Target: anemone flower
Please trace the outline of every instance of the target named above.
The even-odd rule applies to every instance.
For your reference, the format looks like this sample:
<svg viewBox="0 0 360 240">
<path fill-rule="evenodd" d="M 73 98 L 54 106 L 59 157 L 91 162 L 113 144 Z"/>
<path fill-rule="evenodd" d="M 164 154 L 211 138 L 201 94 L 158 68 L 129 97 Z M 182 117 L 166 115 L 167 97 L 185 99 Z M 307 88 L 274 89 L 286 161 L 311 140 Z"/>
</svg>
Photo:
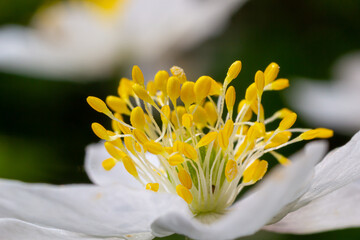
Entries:
<svg viewBox="0 0 360 240">
<path fill-rule="evenodd" d="M 358 104 L 360 101 L 359 87 L 360 89 L 360 52 L 345 55 L 335 64 L 334 71 L 334 81 L 321 81 L 300 79 L 287 96 L 291 104 L 296 110 L 300 111 L 304 118 L 310 122 L 333 128 L 339 132 L 347 134 L 354 134 L 360 127 L 360 108 Z"/>
<path fill-rule="evenodd" d="M 112 72 L 117 65 L 132 61 L 140 62 L 149 69 L 166 59 L 172 61 L 176 54 L 193 46 L 218 33 L 224 27 L 231 16 L 245 1 L 241 0 L 170 0 L 130 0 L 72 0 L 70 1 L 57 1 L 53 4 L 42 7 L 33 17 L 30 27 L 11 26 L 3 27 L 0 31 L 0 70 L 47 78 L 80 80 L 98 79 Z"/>
<path fill-rule="evenodd" d="M 171 68 L 172 77 L 167 71 L 159 71 L 145 88 L 142 72 L 136 65 L 133 69 L 132 80 L 122 78 L 118 90 L 119 96 L 109 96 L 105 102 L 95 97 L 88 97 L 87 101 L 94 109 L 112 118 L 112 130 L 107 130 L 97 122 L 92 124 L 93 131 L 104 142 L 88 146 L 86 154 L 86 170 L 94 185 L 55 186 L 44 184 L 29 184 L 7 180 L 0 180 L 0 234 L 7 239 L 62 239 L 150 239 L 178 233 L 193 239 L 232 239 L 252 234 L 261 229 L 282 232 L 307 233 L 354 226 L 359 226 L 359 187 L 356 181 L 360 178 L 360 133 L 356 134 L 350 142 L 325 156 L 326 144 L 322 141 L 310 143 L 301 151 L 288 159 L 279 153 L 279 149 L 293 143 L 310 139 L 332 137 L 333 131 L 323 128 L 313 129 L 291 128 L 296 120 L 296 113 L 284 108 L 266 119 L 261 102 L 264 91 L 279 90 L 288 86 L 288 79 L 277 79 L 279 68 L 276 63 L 271 63 L 264 72 L 258 71 L 255 76 L 255 82 L 248 87 L 244 100 L 240 102 L 234 115 L 235 90 L 231 83 L 240 72 L 241 62 L 237 61 L 230 66 L 223 85 L 208 76 L 202 76 L 195 83 L 187 80 L 184 71 L 178 67 Z M 279 162 L 279 166 L 275 167 L 267 175 L 268 161 Z M 270 130 L 269 124 L 280 119 L 277 129 Z M 239 196 L 243 189 L 250 187 L 249 191 Z M 271 157 L 267 161 L 262 157 Z"/>
</svg>

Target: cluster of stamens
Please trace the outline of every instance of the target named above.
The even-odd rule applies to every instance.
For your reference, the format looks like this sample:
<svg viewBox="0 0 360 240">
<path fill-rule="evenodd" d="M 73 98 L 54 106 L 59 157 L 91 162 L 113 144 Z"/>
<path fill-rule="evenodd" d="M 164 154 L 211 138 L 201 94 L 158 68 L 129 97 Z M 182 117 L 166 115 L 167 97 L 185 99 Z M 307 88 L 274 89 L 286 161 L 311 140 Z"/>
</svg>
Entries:
<svg viewBox="0 0 360 240">
<path fill-rule="evenodd" d="M 104 160 L 102 165 L 106 170 L 110 170 L 121 161 L 127 171 L 149 190 L 175 193 L 185 200 L 195 215 L 210 212 L 222 212 L 233 203 L 236 197 L 244 187 L 252 185 L 264 177 L 268 167 L 268 162 L 260 159 L 266 153 L 273 156 L 280 164 L 287 165 L 291 161 L 276 151 L 285 146 L 299 141 L 317 138 L 327 138 L 333 135 L 332 130 L 322 128 L 314 129 L 291 128 L 296 120 L 297 114 L 285 108 L 278 111 L 266 119 L 261 101 L 264 91 L 281 90 L 289 86 L 288 79 L 276 79 L 280 68 L 276 63 L 271 63 L 264 72 L 257 71 L 254 82 L 247 88 L 245 98 L 239 102 L 234 114 L 236 95 L 235 88 L 229 85 L 238 75 L 242 66 L 241 61 L 236 61 L 230 66 L 223 84 L 217 82 L 209 76 L 202 76 L 196 82 L 188 81 L 183 70 L 178 67 L 171 67 L 171 77 L 167 71 L 158 71 L 153 81 L 148 81 L 145 87 L 143 74 L 138 66 L 133 67 L 131 80 L 124 78 L 119 81 L 118 96 L 108 96 L 105 103 L 97 97 L 87 97 L 88 104 L 97 111 L 105 114 L 112 119 L 112 131 L 106 129 L 98 123 L 93 123 L 92 128 L 95 134 L 105 141 L 105 147 L 112 158 Z M 266 125 L 277 120 L 281 119 L 278 127 L 273 131 L 266 130 Z M 293 133 L 298 133 L 298 136 L 292 138 Z M 157 160 L 153 160 L 155 155 Z"/>
</svg>

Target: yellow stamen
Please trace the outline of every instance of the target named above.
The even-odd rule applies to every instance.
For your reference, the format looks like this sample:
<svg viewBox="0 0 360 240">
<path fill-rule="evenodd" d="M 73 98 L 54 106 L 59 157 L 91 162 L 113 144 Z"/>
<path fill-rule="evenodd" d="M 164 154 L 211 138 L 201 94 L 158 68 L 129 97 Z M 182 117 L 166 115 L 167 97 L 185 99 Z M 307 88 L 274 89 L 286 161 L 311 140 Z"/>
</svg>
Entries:
<svg viewBox="0 0 360 240">
<path fill-rule="evenodd" d="M 130 115 L 130 111 L 127 106 L 126 102 L 122 99 L 118 97 L 113 96 L 109 96 L 106 98 L 106 102 L 109 107 L 114 111 L 121 114 Z"/>
<path fill-rule="evenodd" d="M 142 145 L 149 141 L 147 136 L 146 135 L 143 131 L 138 129 L 134 129 L 133 132 L 133 134 L 136 140 L 142 144 Z"/>
<path fill-rule="evenodd" d="M 182 154 L 176 154 L 174 155 L 170 157 L 169 157 L 168 161 L 171 166 L 175 166 L 184 162 L 184 158 L 180 155 Z"/>
<path fill-rule="evenodd" d="M 158 192 L 159 188 L 159 183 L 148 183 L 146 186 L 146 190 L 150 190 L 156 192 Z"/>
<path fill-rule="evenodd" d="M 132 87 L 136 95 L 142 100 L 153 105 L 154 105 L 154 102 L 151 97 L 148 93 L 144 87 L 138 84 L 134 84 Z"/>
<path fill-rule="evenodd" d="M 180 83 L 183 83 L 187 81 L 187 80 L 184 70 L 182 68 L 175 66 L 173 66 L 170 70 L 173 75 L 177 77 L 180 81 Z"/>
<path fill-rule="evenodd" d="M 193 197 L 190 191 L 185 186 L 181 185 L 177 185 L 176 187 L 176 191 L 178 195 L 182 198 L 189 204 L 193 201 Z"/>
<path fill-rule="evenodd" d="M 158 71 L 154 78 L 155 86 L 156 89 L 162 91 L 166 96 L 167 92 L 167 82 L 169 78 L 169 75 L 167 71 L 161 70 L 163 71 Z"/>
<path fill-rule="evenodd" d="M 190 174 L 186 171 L 182 169 L 183 170 L 179 170 L 178 175 L 178 177 L 182 185 L 186 187 L 187 189 L 191 189 L 192 187 L 192 182 Z"/>
<path fill-rule="evenodd" d="M 228 160 L 228 161 L 225 168 L 225 175 L 226 177 L 228 182 L 230 182 L 236 177 L 238 173 L 237 164 L 234 160 Z"/>
<path fill-rule="evenodd" d="M 111 114 L 110 110 L 109 110 L 104 102 L 100 99 L 96 97 L 90 96 L 88 98 L 87 96 L 87 101 L 90 106 L 95 110 L 101 113 L 103 113 L 107 115 Z"/>
<path fill-rule="evenodd" d="M 333 130 L 328 129 L 324 128 L 319 128 L 315 129 L 309 130 L 301 134 L 299 137 L 304 140 L 310 140 L 316 138 L 329 138 L 333 136 Z"/>
<path fill-rule="evenodd" d="M 197 103 L 200 103 L 204 98 L 208 96 L 211 89 L 212 81 L 214 81 L 211 77 L 207 76 L 202 76 L 195 82 L 194 89 L 195 94 Z"/>
<path fill-rule="evenodd" d="M 184 114 L 182 117 L 182 125 L 187 128 L 191 128 L 191 127 L 193 123 L 193 116 L 190 114 Z"/>
<path fill-rule="evenodd" d="M 105 160 L 102 163 L 103 168 L 107 171 L 110 171 L 116 164 L 117 162 L 118 161 L 113 158 L 109 158 Z"/>
<path fill-rule="evenodd" d="M 204 106 L 204 108 L 207 114 L 207 120 L 210 125 L 215 125 L 216 121 L 218 120 L 218 116 L 216 108 L 213 102 L 207 101 Z"/>
<path fill-rule="evenodd" d="M 189 82 L 186 82 L 182 85 L 180 97 L 183 102 L 184 102 L 185 106 L 189 106 L 190 105 L 196 101 L 196 98 L 194 90 L 194 82 L 193 82 L 187 81 Z"/>
<path fill-rule="evenodd" d="M 176 101 L 177 99 L 180 95 L 181 91 L 180 86 L 180 82 L 179 78 L 173 76 L 169 78 L 167 84 L 167 93 L 174 105 L 176 105 Z"/>
<path fill-rule="evenodd" d="M 132 111 L 130 117 L 130 121 L 133 127 L 140 129 L 144 129 L 145 125 L 145 118 L 144 113 L 141 107 L 135 107 Z"/>
<path fill-rule="evenodd" d="M 279 72 L 280 67 L 276 63 L 272 62 L 274 63 L 269 64 L 264 73 L 265 77 L 265 85 L 267 85 L 275 80 Z"/>
<path fill-rule="evenodd" d="M 138 173 L 136 169 L 135 165 L 133 161 L 129 156 L 125 156 L 122 160 L 123 163 L 125 168 L 130 174 L 136 178 L 138 178 Z"/>
<path fill-rule="evenodd" d="M 288 87 L 289 87 L 289 80 L 287 79 L 279 79 L 275 81 L 270 84 L 269 87 L 266 88 L 269 90 L 282 90 Z"/>
<path fill-rule="evenodd" d="M 211 132 L 202 137 L 198 143 L 197 142 L 196 148 L 200 148 L 200 147 L 208 145 L 217 138 L 218 134 L 217 132 Z"/>
<path fill-rule="evenodd" d="M 263 160 L 261 160 L 261 161 L 257 159 L 247 168 L 246 169 L 243 174 L 243 182 L 246 183 L 252 182 L 256 182 L 261 179 L 265 174 L 267 170 L 268 165 L 267 161 Z"/>
<path fill-rule="evenodd" d="M 256 72 L 255 78 L 255 82 L 257 90 L 258 97 L 259 96 L 261 96 L 263 92 L 265 84 L 265 80 L 264 73 L 260 70 Z"/>
<path fill-rule="evenodd" d="M 104 145 L 107 151 L 111 156 L 117 160 L 121 160 L 124 156 L 125 153 L 124 153 L 120 150 L 116 148 L 115 147 L 112 143 L 108 142 L 105 142 Z"/>
<path fill-rule="evenodd" d="M 140 68 L 136 65 L 134 65 L 132 71 L 132 80 L 136 83 L 140 85 L 144 85 L 144 77 L 142 72 Z"/>
<path fill-rule="evenodd" d="M 286 115 L 280 123 L 278 129 L 281 131 L 286 130 L 293 126 L 293 125 L 295 122 L 297 118 L 297 114 L 295 113 L 291 113 L 287 115 Z"/>
<path fill-rule="evenodd" d="M 156 155 L 161 154 L 164 152 L 164 147 L 159 143 L 155 142 L 152 140 L 150 141 L 148 141 L 144 143 L 144 146 L 148 152 L 149 152 Z"/>
<path fill-rule="evenodd" d="M 108 132 L 101 124 L 97 123 L 92 123 L 91 128 L 92 126 L 92 129 L 96 136 L 97 136 L 101 139 L 103 139 L 109 141 L 111 140 L 111 136 L 109 136 Z"/>
<path fill-rule="evenodd" d="M 240 72 L 242 67 L 242 65 L 241 61 L 236 61 L 229 67 L 225 81 L 225 84 L 229 84 L 232 80 L 236 78 Z"/>
<path fill-rule="evenodd" d="M 225 97 L 226 105 L 229 112 L 232 111 L 235 103 L 236 94 L 235 89 L 233 86 L 230 86 L 227 91 Z"/>
</svg>

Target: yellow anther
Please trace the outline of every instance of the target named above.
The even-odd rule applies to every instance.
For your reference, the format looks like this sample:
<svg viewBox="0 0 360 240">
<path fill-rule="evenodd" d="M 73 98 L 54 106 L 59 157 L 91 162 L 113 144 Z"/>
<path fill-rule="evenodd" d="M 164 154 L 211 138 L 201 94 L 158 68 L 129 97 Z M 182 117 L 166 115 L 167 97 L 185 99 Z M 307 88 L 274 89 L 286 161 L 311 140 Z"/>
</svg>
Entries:
<svg viewBox="0 0 360 240">
<path fill-rule="evenodd" d="M 288 165 L 292 162 L 289 159 L 278 153 L 274 151 L 269 152 L 275 157 L 280 164 L 284 165 Z"/>
<path fill-rule="evenodd" d="M 229 84 L 232 80 L 236 78 L 240 72 L 242 67 L 242 65 L 241 61 L 236 61 L 229 67 L 225 81 L 225 84 Z"/>
<path fill-rule="evenodd" d="M 182 169 L 178 171 L 178 177 L 182 185 L 186 187 L 187 189 L 191 189 L 192 187 L 192 182 L 190 174 L 186 171 Z"/>
<path fill-rule="evenodd" d="M 187 113 L 183 115 L 182 118 L 182 125 L 187 128 L 191 128 L 191 127 L 193 123 L 193 118 L 192 114 L 189 114 Z"/>
<path fill-rule="evenodd" d="M 113 144 L 109 142 L 105 142 L 104 145 L 108 153 L 114 158 L 118 160 L 121 160 L 125 153 L 124 153 L 120 150 L 116 148 Z"/>
<path fill-rule="evenodd" d="M 258 97 L 259 96 L 261 96 L 263 92 L 265 84 L 265 80 L 264 73 L 261 71 L 257 71 L 255 75 L 255 82 L 257 90 Z"/>
<path fill-rule="evenodd" d="M 324 128 L 319 128 L 315 129 L 309 130 L 301 134 L 302 135 L 298 136 L 304 140 L 310 140 L 316 138 L 329 138 L 333 136 L 333 130 Z"/>
<path fill-rule="evenodd" d="M 192 82 L 188 81 L 183 84 L 181 88 L 181 92 L 180 97 L 183 102 L 186 105 L 184 106 L 188 106 L 196 101 L 196 99 L 194 89 L 194 82 Z"/>
<path fill-rule="evenodd" d="M 207 121 L 208 117 L 206 112 L 204 108 L 200 106 L 193 105 L 189 107 L 190 114 L 191 113 L 193 113 L 193 120 L 197 127 L 201 129 L 206 126 Z"/>
<path fill-rule="evenodd" d="M 146 190 L 150 190 L 156 192 L 158 192 L 159 188 L 159 183 L 150 183 L 146 184 Z"/>
<path fill-rule="evenodd" d="M 146 135 L 143 131 L 138 129 L 134 129 L 133 132 L 133 134 L 136 140 L 143 145 L 147 142 L 149 141 L 147 136 Z"/>
<path fill-rule="evenodd" d="M 171 110 L 170 107 L 171 106 L 165 105 L 161 108 L 162 115 L 161 113 L 161 118 L 162 122 L 166 125 L 170 119 Z"/>
<path fill-rule="evenodd" d="M 225 175 L 227 179 L 228 182 L 230 182 L 235 178 L 238 173 L 238 169 L 236 161 L 232 160 L 228 160 L 225 168 Z"/>
<path fill-rule="evenodd" d="M 135 107 L 132 111 L 130 117 L 130 121 L 133 127 L 136 128 L 140 129 L 144 129 L 145 125 L 145 118 L 144 113 L 141 107 Z"/>
<path fill-rule="evenodd" d="M 178 195 L 182 198 L 189 204 L 193 201 L 193 197 L 190 191 L 184 186 L 180 184 L 176 186 L 176 191 Z"/>
<path fill-rule="evenodd" d="M 144 85 L 144 77 L 142 72 L 140 68 L 136 65 L 134 65 L 132 71 L 132 80 L 136 83 L 142 85 Z"/>
<path fill-rule="evenodd" d="M 135 165 L 133 161 L 129 156 L 125 156 L 122 160 L 123 163 L 125 168 L 130 174 L 136 178 L 138 178 L 138 173 L 136 169 Z"/>
<path fill-rule="evenodd" d="M 297 114 L 295 113 L 291 113 L 287 115 L 286 115 L 280 123 L 278 129 L 281 131 L 291 128 L 295 122 L 297 118 Z"/>
<path fill-rule="evenodd" d="M 113 141 L 110 142 L 115 146 L 120 149 L 124 149 L 124 146 L 122 140 L 119 138 L 117 138 Z"/>
<path fill-rule="evenodd" d="M 274 81 L 276 78 L 279 72 L 280 67 L 279 66 L 277 63 L 271 62 L 267 67 L 264 73 L 265 77 L 265 86 Z"/>
<path fill-rule="evenodd" d="M 181 84 L 187 81 L 187 79 L 185 73 L 183 69 L 177 66 L 173 66 L 170 70 L 173 75 L 177 77 L 180 81 Z"/>
<path fill-rule="evenodd" d="M 101 139 L 108 140 L 108 141 L 112 139 L 109 135 L 107 131 L 101 124 L 97 123 L 92 123 L 92 126 L 91 124 L 92 129 L 96 136 L 100 138 Z"/>
<path fill-rule="evenodd" d="M 292 111 L 287 108 L 284 108 L 276 112 L 276 114 L 278 118 L 283 118 L 289 114 L 294 112 Z"/>
<path fill-rule="evenodd" d="M 226 93 L 225 98 L 227 108 L 229 112 L 232 111 L 235 103 L 236 94 L 235 89 L 233 86 L 231 86 L 227 89 Z"/>
<path fill-rule="evenodd" d="M 204 108 L 206 112 L 208 117 L 207 120 L 210 125 L 214 125 L 216 122 L 218 118 L 218 116 L 216 108 L 214 104 L 215 103 L 213 103 L 209 101 L 207 101 L 204 106 Z"/>
<path fill-rule="evenodd" d="M 243 182 L 246 183 L 250 183 L 248 182 L 254 183 L 261 179 L 265 174 L 267 170 L 268 165 L 267 161 L 263 160 L 261 160 L 261 161 L 257 159 L 248 167 L 246 169 L 243 174 Z"/>
<path fill-rule="evenodd" d="M 130 80 L 126 78 L 122 78 L 119 83 L 118 92 L 119 96 L 123 99 L 126 100 L 130 97 L 128 96 L 133 96 L 134 92 L 133 94 L 132 86 L 134 83 Z"/>
<path fill-rule="evenodd" d="M 222 83 L 218 82 L 217 83 L 214 79 L 213 81 L 212 79 L 211 86 L 209 94 L 210 95 L 212 96 L 213 95 L 217 96 L 220 95 L 222 88 Z"/>
<path fill-rule="evenodd" d="M 247 134 L 248 140 L 251 144 L 252 143 L 257 139 L 265 135 L 265 125 L 263 123 L 255 122 L 249 129 Z"/>
<path fill-rule="evenodd" d="M 195 94 L 197 103 L 199 103 L 205 98 L 208 96 L 211 89 L 212 81 L 214 81 L 211 77 L 207 76 L 202 76 L 195 82 L 194 89 Z"/>
<path fill-rule="evenodd" d="M 117 132 L 115 133 L 120 133 L 121 131 L 120 126 L 119 128 L 120 123 L 116 120 L 112 119 L 111 122 L 111 124 L 113 131 Z M 116 119 L 123 121 L 122 115 L 119 113 L 115 113 L 114 115 Z"/>
<path fill-rule="evenodd" d="M 136 155 L 135 148 L 134 149 L 135 142 L 133 138 L 131 137 L 124 137 L 124 142 L 126 149 L 132 153 L 134 155 Z"/>
<path fill-rule="evenodd" d="M 107 115 L 112 114 L 104 102 L 100 99 L 96 97 L 90 96 L 88 98 L 87 96 L 87 101 L 90 106 L 95 110 L 101 113 L 103 113 Z"/>
<path fill-rule="evenodd" d="M 184 158 L 180 155 L 182 154 L 174 154 L 173 156 L 169 157 L 168 161 L 171 166 L 175 166 L 184 162 Z"/>
<path fill-rule="evenodd" d="M 282 90 L 288 87 L 289 87 L 289 80 L 287 79 L 279 79 L 275 81 L 270 84 L 269 87 L 265 88 L 268 90 Z"/>
<path fill-rule="evenodd" d="M 135 150 L 138 152 L 142 152 L 142 148 L 140 144 L 137 142 L 135 142 Z M 144 153 L 146 150 L 147 149 L 144 149 Z"/>
<path fill-rule="evenodd" d="M 176 113 L 174 110 L 171 114 L 171 121 L 175 127 L 175 128 L 179 128 L 178 123 L 181 124 L 182 117 L 186 112 L 185 108 L 182 106 L 178 106 L 176 109 Z M 179 123 L 178 121 L 179 118 Z M 178 115 L 178 119 L 177 117 Z"/>
<path fill-rule="evenodd" d="M 149 152 L 156 155 L 161 154 L 164 152 L 164 147 L 159 143 L 155 142 L 152 140 L 150 141 L 145 142 L 144 146 L 148 152 Z"/>
<path fill-rule="evenodd" d="M 245 96 L 245 99 L 249 105 L 256 99 L 257 93 L 257 88 L 255 83 L 253 83 L 247 88 Z"/>
<path fill-rule="evenodd" d="M 173 146 L 173 150 L 174 152 L 183 153 L 184 149 L 184 143 L 180 141 L 175 141 Z"/>
<path fill-rule="evenodd" d="M 172 154 L 174 152 L 173 147 L 165 147 L 165 151 L 169 154 Z"/>
<path fill-rule="evenodd" d="M 117 162 L 118 161 L 113 158 L 109 158 L 105 160 L 102 163 L 103 168 L 107 171 L 110 171 L 116 164 Z"/>
<path fill-rule="evenodd" d="M 196 148 L 201 148 L 199 147 L 205 146 L 209 144 L 217 138 L 218 134 L 217 132 L 211 132 L 202 137 L 198 143 L 197 142 Z"/>
<path fill-rule="evenodd" d="M 155 96 L 156 94 L 156 90 L 157 92 L 154 81 L 148 81 L 147 86 L 146 88 L 149 93 L 150 96 Z"/>
<path fill-rule="evenodd" d="M 240 112 L 243 108 L 247 108 L 247 110 L 242 110 L 247 112 L 243 113 L 242 117 L 243 115 L 242 121 L 249 121 L 252 117 L 252 112 L 249 105 L 246 104 L 247 101 L 245 100 L 241 100 L 238 106 L 238 113 L 240 113 Z"/>
<path fill-rule="evenodd" d="M 158 90 L 162 91 L 166 96 L 167 92 L 167 82 L 169 78 L 169 75 L 167 71 L 161 70 L 156 73 L 154 80 L 155 84 L 155 88 Z"/>
<path fill-rule="evenodd" d="M 126 126 L 118 122 L 118 127 L 123 134 L 131 134 L 131 130 Z"/>
<path fill-rule="evenodd" d="M 281 132 L 277 134 L 274 136 L 272 136 L 274 132 L 275 131 L 271 131 L 271 132 L 266 133 L 264 140 L 264 141 L 268 141 L 268 140 L 271 136 L 272 138 L 270 142 L 270 143 L 265 146 L 265 149 L 276 147 L 287 142 L 288 142 L 291 137 L 291 132 L 287 131 Z"/>
<path fill-rule="evenodd" d="M 129 115 L 130 115 L 130 111 L 127 106 L 126 102 L 122 99 L 118 97 L 113 96 L 109 96 L 106 98 L 106 102 L 109 107 L 114 111 L 118 113 Z"/>
<path fill-rule="evenodd" d="M 230 138 L 233 132 L 234 127 L 234 123 L 230 118 L 225 124 L 223 129 L 224 133 L 227 138 Z"/>
<path fill-rule="evenodd" d="M 224 130 L 220 130 L 218 136 L 218 142 L 220 147 L 224 150 L 228 147 L 229 143 L 229 139 L 227 135 L 227 132 Z"/>
<path fill-rule="evenodd" d="M 154 105 L 154 101 L 153 100 L 144 87 L 138 84 L 135 84 L 132 86 L 133 90 L 138 97 L 144 101 L 153 105 Z"/>
<path fill-rule="evenodd" d="M 167 93 L 174 105 L 176 105 L 176 101 L 177 99 L 180 95 L 181 90 L 180 87 L 180 82 L 179 78 L 173 76 L 169 78 L 167 84 Z"/>
<path fill-rule="evenodd" d="M 186 157 L 195 161 L 199 158 L 198 157 L 197 152 L 193 146 L 187 143 L 183 143 L 183 152 L 182 152 Z"/>
</svg>

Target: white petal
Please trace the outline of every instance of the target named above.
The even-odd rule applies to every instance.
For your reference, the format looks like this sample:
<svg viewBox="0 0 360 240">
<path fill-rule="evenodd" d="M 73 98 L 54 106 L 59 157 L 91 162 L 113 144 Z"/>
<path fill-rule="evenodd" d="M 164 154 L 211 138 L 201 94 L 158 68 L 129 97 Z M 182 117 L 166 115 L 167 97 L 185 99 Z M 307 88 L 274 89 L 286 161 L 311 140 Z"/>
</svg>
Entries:
<svg viewBox="0 0 360 240">
<path fill-rule="evenodd" d="M 352 182 L 360 178 L 360 132 L 358 132 L 348 143 L 341 147 L 330 152 L 315 168 L 315 174 L 308 192 L 301 197 L 298 202 L 294 209 L 296 209 L 319 197 L 323 196 Z"/>
<path fill-rule="evenodd" d="M 268 176 L 264 180 L 253 192 L 236 203 L 230 208 L 228 213 L 212 224 L 208 225 L 203 224 L 194 219 L 189 215 L 179 213 L 171 213 L 158 219 L 152 224 L 152 228 L 155 234 L 160 236 L 168 234 L 172 232 L 183 234 L 195 239 L 231 239 L 252 234 L 258 230 L 270 220 L 279 210 L 302 194 L 305 190 L 314 165 L 318 161 L 320 156 L 319 152 L 323 152 L 327 145 L 322 142 L 313 142 L 307 146 L 306 151 L 297 155 L 297 159 L 288 167 L 279 167 Z"/>
<path fill-rule="evenodd" d="M 139 191 L 120 186 L 112 186 L 100 187 L 88 185 L 79 185 L 57 186 L 42 184 L 27 184 L 19 182 L 6 180 L 0 180 L 0 218 L 15 218 L 42 226 L 58 228 L 66 230 L 90 235 L 114 237 L 134 233 L 149 232 L 151 223 L 158 217 L 176 209 L 188 209 L 183 200 L 176 195 L 163 193 L 156 193 L 149 191 Z"/>
<path fill-rule="evenodd" d="M 330 230 L 354 227 L 360 227 L 360 182 L 357 181 L 335 191 L 325 196 L 315 200 L 294 212 L 289 214 L 279 222 L 265 227 L 265 230 L 288 233 L 295 233 L 299 234 L 304 233 L 312 233 Z"/>
<path fill-rule="evenodd" d="M 128 173 L 124 166 L 121 162 L 117 163 L 110 171 L 106 171 L 102 166 L 102 161 L 110 157 L 111 157 L 106 150 L 102 141 L 96 144 L 91 144 L 86 147 L 85 162 L 85 169 L 88 175 L 92 182 L 98 185 L 104 186 L 106 185 L 121 184 L 125 186 L 137 189 L 144 189 L 143 185 L 138 182 L 132 175 Z M 150 153 L 146 153 L 146 159 L 152 163 L 155 166 L 159 167 L 160 163 L 156 155 Z M 130 152 L 130 157 L 135 158 Z"/>
<path fill-rule="evenodd" d="M 98 185 L 104 186 L 105 185 L 121 184 L 125 185 L 129 187 L 137 188 L 139 189 L 144 187 L 131 175 L 127 172 L 123 164 L 119 162 L 110 171 L 106 171 L 102 166 L 102 161 L 110 157 L 111 157 L 107 152 L 104 146 L 103 142 L 101 142 L 96 144 L 92 144 L 86 147 L 85 162 L 85 169 L 87 174 L 92 182 Z"/>
<path fill-rule="evenodd" d="M 55 240 L 96 240 L 100 238 L 98 238 L 76 233 L 63 230 L 39 226 L 15 219 L 0 219 L 0 235 L 2 239 L 11 240 L 26 240 L 30 239 L 43 240 L 50 240 L 48 239 Z M 107 238 L 110 240 L 125 239 L 123 238 Z"/>
</svg>

